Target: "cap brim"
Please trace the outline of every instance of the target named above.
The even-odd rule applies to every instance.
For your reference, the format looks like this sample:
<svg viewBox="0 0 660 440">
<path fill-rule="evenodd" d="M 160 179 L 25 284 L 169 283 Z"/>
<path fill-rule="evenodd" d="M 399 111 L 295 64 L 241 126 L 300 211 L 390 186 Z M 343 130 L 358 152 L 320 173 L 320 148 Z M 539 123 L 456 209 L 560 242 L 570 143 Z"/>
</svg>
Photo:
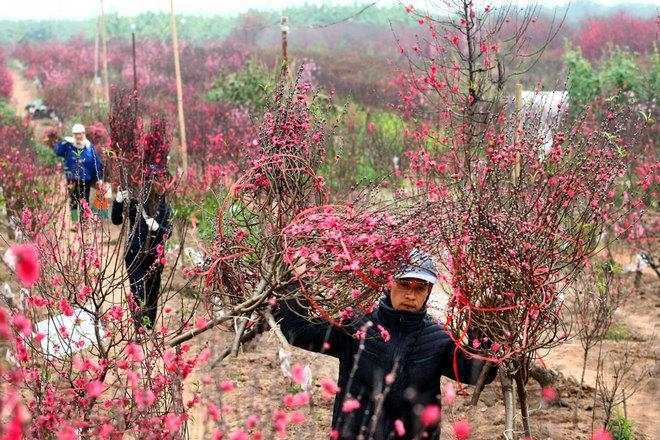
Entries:
<svg viewBox="0 0 660 440">
<path fill-rule="evenodd" d="M 434 285 L 437 281 L 437 277 L 429 271 L 424 270 L 422 271 L 416 270 L 414 271 L 407 271 L 402 273 L 395 276 L 396 279 L 412 279 L 421 280 L 427 282 Z"/>
</svg>

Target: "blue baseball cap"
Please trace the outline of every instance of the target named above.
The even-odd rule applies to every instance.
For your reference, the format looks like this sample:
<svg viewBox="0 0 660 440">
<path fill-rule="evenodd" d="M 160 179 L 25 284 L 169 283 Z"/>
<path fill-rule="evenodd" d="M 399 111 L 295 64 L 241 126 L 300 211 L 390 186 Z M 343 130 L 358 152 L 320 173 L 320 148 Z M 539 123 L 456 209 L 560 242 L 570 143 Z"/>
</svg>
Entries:
<svg viewBox="0 0 660 440">
<path fill-rule="evenodd" d="M 414 279 L 424 281 L 434 285 L 437 281 L 437 269 L 430 256 L 424 252 L 414 249 L 410 254 L 407 262 L 404 263 L 399 269 L 395 275 L 395 279 Z"/>
</svg>

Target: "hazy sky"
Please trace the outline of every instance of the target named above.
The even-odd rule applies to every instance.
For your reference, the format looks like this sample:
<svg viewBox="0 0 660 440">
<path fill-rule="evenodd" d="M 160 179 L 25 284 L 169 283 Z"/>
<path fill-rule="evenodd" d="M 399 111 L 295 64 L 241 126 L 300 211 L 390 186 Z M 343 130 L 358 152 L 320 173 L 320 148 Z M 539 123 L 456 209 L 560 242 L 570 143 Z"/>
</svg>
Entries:
<svg viewBox="0 0 660 440">
<path fill-rule="evenodd" d="M 97 15 L 100 9 L 100 0 L 0 0 L 0 19 L 5 19 L 88 18 Z M 278 10 L 286 6 L 310 4 L 333 4 L 356 5 L 372 3 L 368 0 L 175 0 L 175 8 L 178 13 L 208 15 L 232 15 L 240 13 L 252 8 Z M 170 0 L 104 0 L 106 12 L 115 12 L 121 15 L 134 15 L 147 11 L 169 11 Z M 565 4 L 567 0 L 538 0 L 542 4 L 552 6 Z M 599 4 L 609 5 L 626 3 L 626 0 L 594 0 Z M 628 3 L 643 3 L 660 5 L 660 0 L 629 0 Z M 407 0 L 403 3 L 424 6 L 425 0 Z M 386 5 L 397 4 L 397 0 L 380 0 L 379 4 Z M 489 3 L 495 4 L 502 0 L 483 1 Z"/>
</svg>

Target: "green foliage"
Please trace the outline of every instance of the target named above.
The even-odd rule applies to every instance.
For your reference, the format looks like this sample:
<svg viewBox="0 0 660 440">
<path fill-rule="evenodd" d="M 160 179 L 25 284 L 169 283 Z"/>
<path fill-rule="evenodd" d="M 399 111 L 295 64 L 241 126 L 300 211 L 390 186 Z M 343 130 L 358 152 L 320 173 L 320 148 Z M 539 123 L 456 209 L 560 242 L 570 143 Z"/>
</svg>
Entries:
<svg viewBox="0 0 660 440">
<path fill-rule="evenodd" d="M 209 243 L 217 233 L 217 217 L 215 217 L 220 205 L 220 201 L 224 198 L 224 194 L 218 194 L 212 191 L 208 191 L 203 195 L 186 193 L 185 195 L 181 192 L 175 192 L 171 202 L 176 219 L 190 222 L 194 215 L 197 222 L 197 234 L 199 239 Z"/>
<path fill-rule="evenodd" d="M 404 141 L 405 123 L 396 112 L 380 109 L 366 109 L 352 103 L 342 120 L 335 138 L 328 146 L 327 159 L 320 172 L 334 190 L 346 190 L 352 185 L 362 182 L 379 182 L 393 173 L 393 157 L 402 158 L 405 147 Z M 339 156 L 339 161 L 335 160 Z"/>
<path fill-rule="evenodd" d="M 247 107 L 250 112 L 261 112 L 266 106 L 269 101 L 273 91 L 276 80 L 275 76 L 272 71 L 262 64 L 255 61 L 249 61 L 243 69 L 235 72 L 222 71 L 214 82 L 211 88 L 207 94 L 207 99 L 212 101 L 221 102 L 237 106 Z"/>
<path fill-rule="evenodd" d="M 54 169 L 58 164 L 62 162 L 62 159 L 56 155 L 52 148 L 42 143 L 35 143 L 35 146 L 34 146 L 39 164 L 46 167 L 50 169 Z"/>
<path fill-rule="evenodd" d="M 404 8 L 399 5 L 376 7 L 370 7 L 363 10 L 364 6 L 356 3 L 352 5 L 310 4 L 288 7 L 280 11 L 270 13 L 271 19 L 277 21 L 282 15 L 288 17 L 290 23 L 294 23 L 301 26 L 319 26 L 346 21 L 347 17 L 352 23 L 371 24 L 376 24 L 388 26 L 390 21 L 393 23 L 415 23 L 417 18 L 405 13 Z"/>
<path fill-rule="evenodd" d="M 607 429 L 612 435 L 614 440 L 630 440 L 634 438 L 634 434 L 632 428 L 633 424 L 630 420 L 626 419 L 623 415 L 619 413 L 615 418 L 608 421 L 607 425 Z"/>
<path fill-rule="evenodd" d="M 625 325 L 621 323 L 613 323 L 608 330 L 606 336 L 606 340 L 610 340 L 618 342 L 628 339 L 628 331 Z"/>
<path fill-rule="evenodd" d="M 56 40 L 65 41 L 76 35 L 81 35 L 92 40 L 96 32 L 97 18 L 83 20 L 0 20 L 0 42 L 10 43 L 19 42 L 27 42 L 31 43 Z M 170 20 L 170 15 L 166 13 L 146 12 L 133 17 L 127 17 L 111 14 L 106 14 L 106 27 L 108 38 L 128 38 L 135 27 L 135 32 L 142 38 L 152 38 L 166 40 L 171 39 Z M 177 16 L 177 34 L 182 41 L 202 41 L 223 39 L 229 35 L 234 26 L 235 18 L 226 16 Z"/>
<path fill-rule="evenodd" d="M 658 49 L 657 45 L 654 45 L 654 50 L 651 55 L 649 60 L 650 62 L 648 78 L 646 82 L 647 94 L 654 99 L 657 99 L 657 97 L 660 92 L 660 53 Z"/>
<path fill-rule="evenodd" d="M 660 58 L 657 47 L 649 57 L 644 58 L 626 49 L 616 47 L 610 48 L 610 56 L 598 66 L 594 67 L 582 54 L 579 48 L 573 49 L 567 46 L 565 60 L 570 73 L 568 85 L 568 90 L 572 113 L 575 114 L 599 97 L 624 105 L 642 102 L 650 103 L 655 101 L 660 91 Z M 651 115 L 641 114 L 646 120 L 650 119 Z"/>
<path fill-rule="evenodd" d="M 611 95 L 621 92 L 633 92 L 639 96 L 640 95 L 643 76 L 638 64 L 638 57 L 626 50 L 618 48 L 611 50 L 609 58 L 603 62 L 600 68 L 599 79 L 602 88 L 602 92 Z"/>
<path fill-rule="evenodd" d="M 3 99 L 0 99 L 0 121 L 2 121 L 6 125 L 10 119 L 12 119 L 16 116 L 14 111 L 10 106 L 7 100 Z"/>
<path fill-rule="evenodd" d="M 570 107 L 574 113 L 593 102 L 600 92 L 600 84 L 598 76 L 591 64 L 582 54 L 580 48 L 574 49 L 566 47 L 566 64 L 569 70 L 568 92 L 570 103 Z"/>
<path fill-rule="evenodd" d="M 40 165 L 53 170 L 62 160 L 56 156 L 52 148 L 40 142 L 34 142 L 34 134 L 32 129 L 30 126 L 30 144 L 23 147 L 31 147 L 35 149 L 37 161 Z M 0 99 L 0 126 L 17 124 L 17 116 L 13 108 L 8 103 L 5 99 Z"/>
</svg>

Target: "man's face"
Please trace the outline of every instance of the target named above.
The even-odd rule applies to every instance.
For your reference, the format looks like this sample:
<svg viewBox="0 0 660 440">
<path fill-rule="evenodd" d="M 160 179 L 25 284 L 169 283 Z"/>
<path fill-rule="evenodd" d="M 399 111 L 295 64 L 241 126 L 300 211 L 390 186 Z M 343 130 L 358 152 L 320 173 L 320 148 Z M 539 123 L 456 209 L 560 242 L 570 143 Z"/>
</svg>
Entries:
<svg viewBox="0 0 660 440">
<path fill-rule="evenodd" d="M 82 143 L 85 139 L 85 134 L 84 132 L 82 133 L 74 133 L 74 138 L 77 143 Z"/>
<path fill-rule="evenodd" d="M 391 287 L 390 294 L 392 305 L 396 310 L 411 311 L 420 311 L 430 293 L 432 286 L 430 283 L 420 280 L 405 278 L 396 280 Z"/>
</svg>

